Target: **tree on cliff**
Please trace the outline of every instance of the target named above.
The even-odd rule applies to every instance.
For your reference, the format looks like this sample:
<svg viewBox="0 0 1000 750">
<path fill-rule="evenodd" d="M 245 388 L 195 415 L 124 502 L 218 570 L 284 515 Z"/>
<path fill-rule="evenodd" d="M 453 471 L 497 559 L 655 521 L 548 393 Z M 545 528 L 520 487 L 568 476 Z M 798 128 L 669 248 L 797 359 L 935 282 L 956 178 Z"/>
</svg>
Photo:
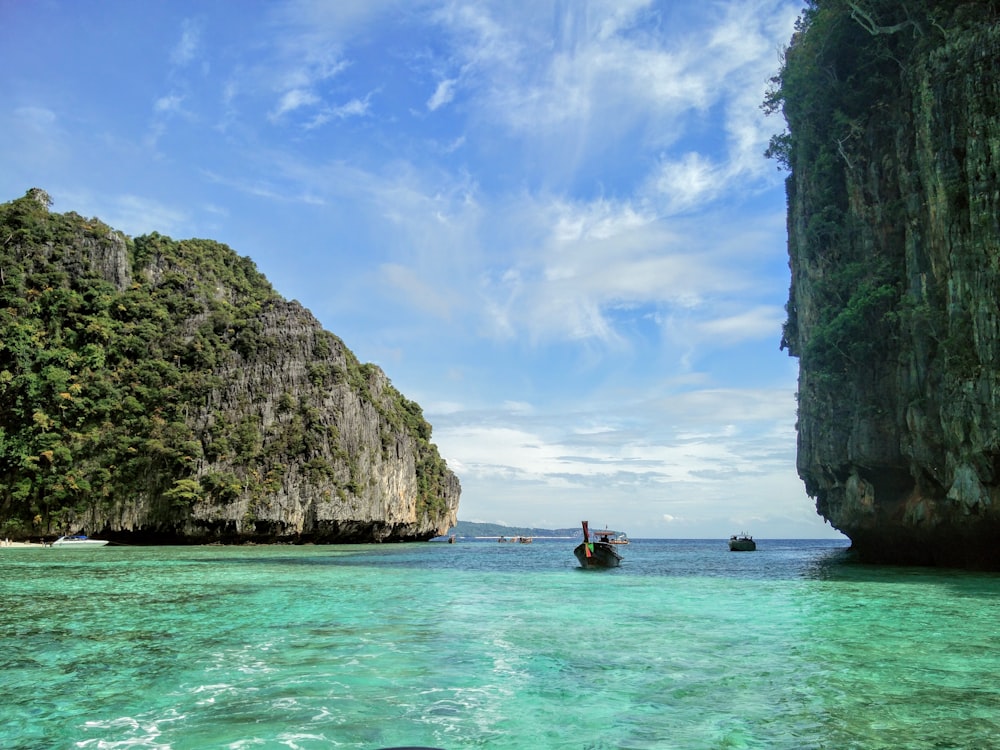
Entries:
<svg viewBox="0 0 1000 750">
<path fill-rule="evenodd" d="M 773 137 L 767 155 L 800 176 L 808 174 L 809 190 L 798 194 L 811 204 L 803 213 L 806 223 L 801 232 L 809 241 L 795 251 L 808 253 L 808 261 L 822 268 L 824 291 L 815 298 L 824 300 L 825 308 L 805 350 L 799 350 L 798 302 L 792 289 L 780 347 L 803 359 L 803 365 L 834 376 L 843 374 L 867 357 L 874 330 L 890 336 L 891 318 L 887 317 L 898 295 L 898 281 L 893 274 L 894 258 L 876 256 L 863 263 L 848 261 L 843 251 L 853 231 L 846 173 L 862 168 L 854 149 L 878 117 L 879 110 L 900 96 L 900 68 L 913 39 L 876 39 L 855 15 L 874 23 L 870 14 L 853 0 L 810 2 L 798 21 L 782 67 L 762 105 L 767 114 L 782 112 L 789 129 Z M 895 24 L 904 29 L 913 21 L 909 8 L 896 8 L 905 20 Z M 797 190 L 790 178 L 789 191 Z"/>
</svg>

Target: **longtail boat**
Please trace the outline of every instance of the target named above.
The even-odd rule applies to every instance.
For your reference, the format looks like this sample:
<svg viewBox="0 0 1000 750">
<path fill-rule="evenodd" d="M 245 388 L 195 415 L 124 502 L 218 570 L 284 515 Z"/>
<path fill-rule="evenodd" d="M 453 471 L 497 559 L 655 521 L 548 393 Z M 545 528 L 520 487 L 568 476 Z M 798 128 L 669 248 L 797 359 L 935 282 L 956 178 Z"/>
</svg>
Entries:
<svg viewBox="0 0 1000 750">
<path fill-rule="evenodd" d="M 573 551 L 582 568 L 611 568 L 620 566 L 622 556 L 618 551 L 618 546 L 628 543 L 627 536 L 622 532 L 618 532 L 605 529 L 595 532 L 593 542 L 591 538 L 588 522 L 582 521 L 583 541 Z"/>
</svg>

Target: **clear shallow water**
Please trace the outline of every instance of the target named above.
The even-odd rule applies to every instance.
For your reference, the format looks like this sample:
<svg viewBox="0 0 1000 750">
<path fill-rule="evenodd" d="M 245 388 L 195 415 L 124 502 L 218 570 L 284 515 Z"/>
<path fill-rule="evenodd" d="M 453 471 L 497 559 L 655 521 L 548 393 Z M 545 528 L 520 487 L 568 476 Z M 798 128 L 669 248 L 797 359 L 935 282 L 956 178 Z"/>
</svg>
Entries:
<svg viewBox="0 0 1000 750">
<path fill-rule="evenodd" d="M 617 571 L 582 571 L 572 556 L 573 540 L 537 541 L 530 545 L 480 543 L 293 547 L 106 548 L 94 550 L 0 549 L 0 748 L 379 748 L 406 745 L 458 748 L 769 748 L 983 748 L 1000 746 L 1000 579 L 998 575 L 864 566 L 848 563 L 838 541 L 761 541 L 756 553 L 729 553 L 723 541 L 634 540 Z"/>
</svg>

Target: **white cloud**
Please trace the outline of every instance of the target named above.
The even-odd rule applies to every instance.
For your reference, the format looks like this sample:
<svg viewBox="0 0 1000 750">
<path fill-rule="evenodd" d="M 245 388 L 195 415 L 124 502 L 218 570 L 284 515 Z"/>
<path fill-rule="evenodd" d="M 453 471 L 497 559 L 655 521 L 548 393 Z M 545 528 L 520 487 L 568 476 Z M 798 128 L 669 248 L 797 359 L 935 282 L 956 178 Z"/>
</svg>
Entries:
<svg viewBox="0 0 1000 750">
<path fill-rule="evenodd" d="M 455 93 L 456 79 L 447 79 L 440 81 L 436 88 L 434 93 L 427 103 L 427 107 L 430 111 L 434 111 L 444 106 L 453 100 Z"/>
<path fill-rule="evenodd" d="M 333 114 L 338 117 L 345 118 L 351 116 L 360 116 L 366 114 L 370 108 L 370 102 L 368 96 L 364 99 L 353 99 L 343 105 L 333 109 Z"/>
<path fill-rule="evenodd" d="M 559 201 L 544 206 L 527 199 L 504 206 L 503 215 L 514 228 L 516 253 L 508 257 L 502 274 L 483 275 L 478 291 L 489 303 L 483 308 L 498 335 L 527 334 L 532 340 L 591 339 L 618 346 L 626 332 L 615 319 L 645 317 L 657 310 L 666 315 L 670 310 L 698 313 L 691 323 L 719 317 L 717 310 L 722 301 L 755 285 L 745 258 L 752 258 L 755 244 L 772 241 L 780 253 L 780 229 L 756 223 L 734 226 L 710 217 L 667 222 L 639 212 L 632 204 L 600 201 L 588 205 Z M 740 323 L 763 323 L 759 309 L 752 318 L 743 309 L 729 314 L 742 317 Z M 735 320 L 728 327 L 735 332 Z"/>
<path fill-rule="evenodd" d="M 703 335 L 728 343 L 765 338 L 776 338 L 786 317 L 783 309 L 776 306 L 758 306 L 727 316 L 703 321 L 696 326 Z"/>
<path fill-rule="evenodd" d="M 334 107 L 328 107 L 315 116 L 311 121 L 306 124 L 306 129 L 312 129 L 317 128 L 333 120 L 344 120 L 351 117 L 359 117 L 367 115 L 370 110 L 370 95 L 362 99 L 353 99 L 341 105 Z"/>
<path fill-rule="evenodd" d="M 742 527 L 783 526 L 791 536 L 825 534 L 794 473 L 793 389 L 729 389 L 665 392 L 659 400 L 616 404 L 617 423 L 609 422 L 607 406 L 588 400 L 567 411 L 511 411 L 505 403 L 492 412 L 451 409 L 447 415 L 433 410 L 426 412 L 435 424 L 435 440 L 451 465 L 459 469 L 463 484 L 463 517 L 496 520 L 493 498 L 503 497 L 503 512 L 516 525 L 532 525 L 539 512 L 532 503 L 543 503 L 548 513 L 556 512 L 555 526 L 576 524 L 581 514 L 603 513 L 616 523 L 630 519 L 636 534 L 690 536 L 694 529 L 733 524 Z M 602 415 L 595 429 L 578 429 L 592 415 Z"/>
<path fill-rule="evenodd" d="M 683 155 L 678 159 L 666 161 L 660 165 L 657 171 L 651 174 L 651 183 L 648 194 L 651 201 L 663 214 L 670 215 L 697 208 L 703 210 L 705 205 L 718 197 L 728 183 L 728 175 L 716 165 L 700 154 L 691 152 Z"/>
<path fill-rule="evenodd" d="M 277 106 L 270 115 L 270 119 L 277 120 L 287 114 L 303 107 L 307 107 L 315 104 L 319 102 L 319 98 L 310 91 L 303 89 L 296 88 L 285 92 L 281 97 Z"/>
<path fill-rule="evenodd" d="M 513 410 L 505 403 L 485 425 L 481 411 L 470 414 L 453 411 L 443 416 L 435 438 L 450 460 L 460 461 L 469 476 L 512 476 L 561 485 L 573 476 L 578 483 L 601 477 L 632 478 L 637 481 L 702 483 L 704 475 L 755 474 L 784 467 L 791 449 L 787 440 L 774 440 L 773 432 L 779 429 L 785 439 L 791 436 L 788 405 L 793 403 L 791 391 L 716 389 L 674 394 L 659 401 L 645 401 L 619 405 L 619 424 L 608 423 L 606 415 L 599 429 L 577 429 L 577 425 L 592 410 L 603 412 L 596 404 L 581 404 L 574 413 L 540 413 L 537 409 Z M 767 437 L 759 437 L 760 425 L 766 426 Z"/>
</svg>

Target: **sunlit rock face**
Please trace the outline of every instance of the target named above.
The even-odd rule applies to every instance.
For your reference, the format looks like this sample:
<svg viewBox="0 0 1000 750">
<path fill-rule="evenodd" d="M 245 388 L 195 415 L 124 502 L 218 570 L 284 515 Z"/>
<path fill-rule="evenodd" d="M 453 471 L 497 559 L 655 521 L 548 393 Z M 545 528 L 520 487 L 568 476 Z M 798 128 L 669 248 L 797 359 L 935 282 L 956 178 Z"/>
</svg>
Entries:
<svg viewBox="0 0 1000 750">
<path fill-rule="evenodd" d="M 211 240 L 176 241 L 156 234 L 131 239 L 94 219 L 49 212 L 50 199 L 35 188 L 23 198 L 0 205 L 0 505 L 0 526 L 8 537 L 27 538 L 82 531 L 121 543 L 361 542 L 427 540 L 455 526 L 461 486 L 438 453 L 420 406 L 398 393 L 380 367 L 362 363 L 303 306 L 278 296 L 250 260 Z"/>
<path fill-rule="evenodd" d="M 981 3 L 924 3 L 925 10 L 874 17 L 856 12 L 866 4 L 830 2 L 793 39 L 782 75 L 782 104 L 790 129 L 783 156 L 792 170 L 787 182 L 789 253 L 792 278 L 783 346 L 800 359 L 797 468 L 820 514 L 849 537 L 862 560 L 1000 569 L 1000 132 L 1000 23 Z"/>
</svg>

